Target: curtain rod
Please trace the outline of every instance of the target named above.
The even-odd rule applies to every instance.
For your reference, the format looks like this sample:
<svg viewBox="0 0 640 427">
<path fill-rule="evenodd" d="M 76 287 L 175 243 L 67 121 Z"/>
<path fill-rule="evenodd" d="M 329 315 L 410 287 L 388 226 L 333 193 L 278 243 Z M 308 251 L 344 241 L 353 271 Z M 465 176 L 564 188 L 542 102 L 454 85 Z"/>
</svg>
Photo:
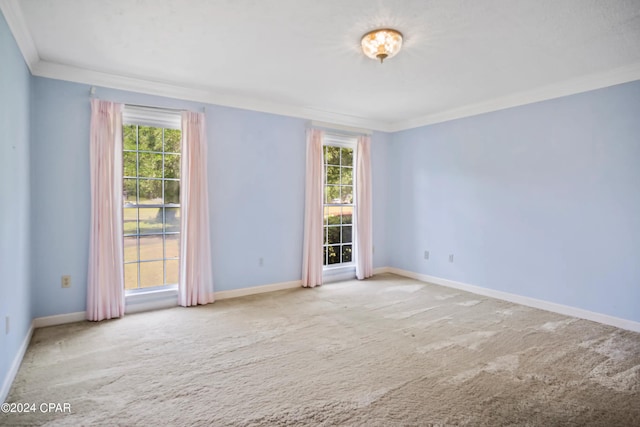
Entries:
<svg viewBox="0 0 640 427">
<path fill-rule="evenodd" d="M 148 109 L 159 110 L 169 111 L 176 112 L 190 111 L 191 110 L 181 109 L 170 108 L 164 107 L 160 107 L 144 105 L 134 104 L 128 103 L 124 103 L 125 107 L 132 107 Z"/>
<path fill-rule="evenodd" d="M 309 123 L 311 127 L 316 127 L 328 129 L 335 130 L 357 134 L 372 135 L 373 131 L 368 129 L 352 127 L 348 126 L 330 123 L 326 122 L 314 121 L 310 121 Z"/>
<path fill-rule="evenodd" d="M 124 103 L 126 109 L 127 106 L 132 107 L 144 109 L 158 110 L 163 111 L 180 113 L 183 112 L 194 112 L 194 110 L 188 109 L 178 109 L 165 107 L 161 107 L 135 104 Z M 202 106 L 198 109 L 203 113 L 206 113 L 206 106 Z"/>
<path fill-rule="evenodd" d="M 167 111 L 176 112 L 193 111 L 188 109 L 180 109 L 164 107 L 160 107 L 147 105 L 134 104 L 128 103 L 124 103 L 125 107 L 127 106 L 139 108 L 158 110 L 162 110 Z M 92 86 L 90 89 L 90 98 L 96 98 L 96 87 Z M 206 113 L 206 105 L 201 107 L 202 112 Z"/>
</svg>

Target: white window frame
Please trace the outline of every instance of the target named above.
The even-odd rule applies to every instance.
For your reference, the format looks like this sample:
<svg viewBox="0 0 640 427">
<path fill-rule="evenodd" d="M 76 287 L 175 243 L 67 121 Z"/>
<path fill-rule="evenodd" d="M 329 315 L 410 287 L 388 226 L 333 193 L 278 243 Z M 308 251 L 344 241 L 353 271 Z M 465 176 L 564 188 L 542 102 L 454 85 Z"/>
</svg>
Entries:
<svg viewBox="0 0 640 427">
<path fill-rule="evenodd" d="M 125 105 L 122 114 L 122 119 L 123 126 L 130 125 L 147 126 L 168 129 L 174 129 L 182 131 L 181 114 L 180 110 L 172 110 L 159 108 L 130 105 Z M 127 305 L 138 300 L 136 296 L 144 297 L 142 295 L 160 297 L 164 295 L 177 296 L 177 284 L 170 284 L 168 285 L 161 285 L 152 287 L 132 289 L 125 289 L 125 294 Z M 147 297 L 139 301 L 147 303 Z M 180 204 L 169 206 L 176 207 L 182 208 Z M 124 143 L 123 145 L 123 154 L 124 152 Z M 129 307 L 127 307 L 127 312 L 129 311 Z"/>
<path fill-rule="evenodd" d="M 339 204 L 325 203 L 325 195 L 326 175 L 323 168 L 323 219 L 324 217 L 324 210 L 325 206 L 350 206 L 353 208 L 352 221 L 352 258 L 351 262 L 345 263 L 340 263 L 323 265 L 323 276 L 327 281 L 340 280 L 348 278 L 355 277 L 355 263 L 357 247 L 356 246 L 356 228 L 355 223 L 357 219 L 356 214 L 357 196 L 356 192 L 357 136 L 326 132 L 323 137 L 323 154 L 325 146 L 331 146 L 352 149 L 353 155 L 353 202 L 350 204 Z M 323 234 L 326 227 L 323 220 Z M 325 245 L 323 240 L 323 254 Z M 324 153 L 323 155 L 323 165 L 324 167 Z"/>
</svg>

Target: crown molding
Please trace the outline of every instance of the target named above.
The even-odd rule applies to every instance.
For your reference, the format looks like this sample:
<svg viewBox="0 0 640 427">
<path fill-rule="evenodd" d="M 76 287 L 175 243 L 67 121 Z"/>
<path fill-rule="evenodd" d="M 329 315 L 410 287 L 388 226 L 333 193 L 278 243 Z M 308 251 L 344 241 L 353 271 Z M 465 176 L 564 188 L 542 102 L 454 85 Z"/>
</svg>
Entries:
<svg viewBox="0 0 640 427">
<path fill-rule="evenodd" d="M 107 73 L 46 61 L 39 60 L 32 68 L 32 74 L 36 76 L 50 78 L 147 94 L 236 108 L 319 121 L 335 123 L 339 125 L 370 129 L 380 131 L 386 131 L 390 124 L 359 117 L 319 110 L 311 108 L 287 105 L 253 98 L 238 96 L 213 90 L 205 87 L 188 87 L 166 82 L 157 81 Z"/>
<path fill-rule="evenodd" d="M 106 73 L 40 60 L 30 67 L 33 75 L 62 80 L 185 100 L 300 118 L 337 125 L 386 132 L 396 132 L 472 116 L 575 94 L 633 81 L 640 80 L 640 63 L 574 79 L 528 91 L 518 93 L 454 109 L 411 119 L 393 122 L 386 122 L 303 107 L 281 104 L 258 99 L 233 95 L 216 91 L 209 88 L 195 88 L 137 78 Z"/>
<path fill-rule="evenodd" d="M 534 90 L 521 92 L 458 108 L 407 120 L 398 121 L 391 124 L 389 132 L 401 131 L 462 118 L 543 101 L 590 91 L 633 81 L 640 80 L 640 62 L 636 64 L 568 80 L 555 84 L 544 86 Z"/>
<path fill-rule="evenodd" d="M 395 132 L 448 121 L 580 93 L 637 80 L 640 80 L 640 63 L 566 81 L 457 108 L 400 121 L 390 122 L 320 110 L 312 108 L 282 104 L 260 99 L 234 95 L 204 87 L 190 87 L 168 82 L 162 82 L 129 76 L 112 74 L 41 60 L 23 16 L 19 0 L 0 0 L 0 8 L 30 70 L 32 75 L 153 95 L 281 115 L 344 126 L 387 132 Z"/>
<path fill-rule="evenodd" d="M 26 63 L 33 75 L 33 67 L 40 59 L 36 47 L 26 23 L 18 0 L 0 0 L 0 8 L 21 52 Z"/>
</svg>

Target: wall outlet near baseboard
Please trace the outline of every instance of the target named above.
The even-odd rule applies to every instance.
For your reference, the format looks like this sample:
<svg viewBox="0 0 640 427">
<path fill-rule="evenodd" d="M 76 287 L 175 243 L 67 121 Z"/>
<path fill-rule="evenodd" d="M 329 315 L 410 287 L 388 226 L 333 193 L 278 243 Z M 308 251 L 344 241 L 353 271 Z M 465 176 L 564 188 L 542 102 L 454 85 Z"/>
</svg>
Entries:
<svg viewBox="0 0 640 427">
<path fill-rule="evenodd" d="M 449 262 L 452 263 L 453 263 L 454 259 L 454 255 L 452 254 L 450 254 L 449 257 Z"/>
<path fill-rule="evenodd" d="M 62 288 L 70 288 L 71 286 L 71 276 L 69 275 L 63 275 L 61 279 L 61 284 Z"/>
<path fill-rule="evenodd" d="M 264 264 L 264 260 L 263 257 L 260 257 L 259 260 L 258 264 L 261 268 Z"/>
<path fill-rule="evenodd" d="M 425 250 L 424 253 L 424 259 L 427 260 L 429 259 L 429 251 Z"/>
</svg>

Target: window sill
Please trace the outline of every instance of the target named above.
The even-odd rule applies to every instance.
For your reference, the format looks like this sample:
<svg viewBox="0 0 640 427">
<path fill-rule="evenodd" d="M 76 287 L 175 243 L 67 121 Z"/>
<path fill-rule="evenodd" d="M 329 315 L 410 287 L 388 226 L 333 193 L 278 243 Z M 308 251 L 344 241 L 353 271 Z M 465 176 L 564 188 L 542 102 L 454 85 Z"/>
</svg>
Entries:
<svg viewBox="0 0 640 427">
<path fill-rule="evenodd" d="M 178 306 L 178 292 L 177 285 L 173 285 L 160 288 L 144 290 L 125 291 L 125 313 L 129 314 L 132 313 L 158 309 Z"/>
<path fill-rule="evenodd" d="M 349 280 L 356 278 L 355 269 L 355 263 L 351 263 L 347 265 L 342 265 L 335 267 L 323 267 L 323 283 L 329 283 L 338 281 Z"/>
</svg>

